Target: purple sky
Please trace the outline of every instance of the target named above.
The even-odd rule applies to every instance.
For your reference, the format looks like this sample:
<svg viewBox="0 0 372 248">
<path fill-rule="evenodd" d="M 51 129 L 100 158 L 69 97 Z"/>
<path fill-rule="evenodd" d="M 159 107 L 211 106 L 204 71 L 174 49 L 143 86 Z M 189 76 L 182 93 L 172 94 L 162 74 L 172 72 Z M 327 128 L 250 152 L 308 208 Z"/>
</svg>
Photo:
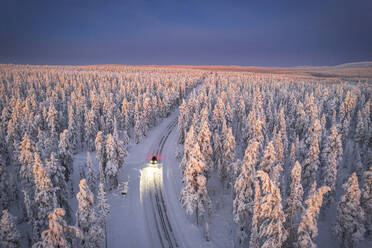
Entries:
<svg viewBox="0 0 372 248">
<path fill-rule="evenodd" d="M 38 64 L 163 64 L 220 65 L 296 66 L 301 65 L 331 65 L 357 61 L 372 61 L 372 0 L 317 0 L 309 1 L 295 0 L 291 1 L 269 0 L 222 1 L 218 0 L 173 0 L 161 1 L 139 0 L 18 0 L 1 0 L 0 5 L 0 63 Z"/>
</svg>

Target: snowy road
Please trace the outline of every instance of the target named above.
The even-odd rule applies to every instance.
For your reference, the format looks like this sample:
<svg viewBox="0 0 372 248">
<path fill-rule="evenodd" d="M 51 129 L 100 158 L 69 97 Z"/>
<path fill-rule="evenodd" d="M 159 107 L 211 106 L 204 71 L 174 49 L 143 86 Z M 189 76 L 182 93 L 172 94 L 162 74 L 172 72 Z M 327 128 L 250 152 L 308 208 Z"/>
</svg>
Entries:
<svg viewBox="0 0 372 248">
<path fill-rule="evenodd" d="M 167 202 L 163 187 L 163 169 L 161 164 L 157 167 L 149 167 L 148 161 L 151 154 L 162 154 L 164 145 L 166 146 L 167 137 L 172 133 L 177 122 L 178 111 L 174 111 L 170 116 L 162 120 L 160 124 L 153 128 L 141 143 L 133 146 L 129 151 L 129 155 L 126 160 L 119 179 L 120 183 L 128 181 L 128 194 L 124 197 L 120 194 L 121 188 L 108 194 L 108 199 L 111 209 L 111 214 L 108 220 L 108 238 L 109 242 L 108 247 L 157 247 L 161 248 L 166 247 L 184 247 L 176 235 L 180 233 L 173 228 L 175 221 L 171 219 L 167 213 Z"/>
<path fill-rule="evenodd" d="M 141 170 L 141 179 L 140 183 L 141 201 L 144 207 L 145 214 L 152 240 L 154 245 L 159 243 L 159 247 L 180 247 L 175 236 L 174 231 L 168 217 L 166 203 L 165 203 L 162 190 L 163 186 L 162 164 L 153 165 L 148 163 L 148 166 Z M 154 143 L 150 148 L 148 154 L 152 154 L 161 155 L 164 147 L 165 142 L 177 123 L 177 118 L 169 124 L 162 133 L 157 142 Z M 150 228 L 156 228 L 154 230 Z"/>
</svg>

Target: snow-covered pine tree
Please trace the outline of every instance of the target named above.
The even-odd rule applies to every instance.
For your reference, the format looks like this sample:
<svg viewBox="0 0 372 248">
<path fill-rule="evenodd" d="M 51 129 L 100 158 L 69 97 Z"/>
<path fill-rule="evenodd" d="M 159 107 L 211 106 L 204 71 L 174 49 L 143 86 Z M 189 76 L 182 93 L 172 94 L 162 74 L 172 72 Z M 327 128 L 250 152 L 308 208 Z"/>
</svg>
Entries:
<svg viewBox="0 0 372 248">
<path fill-rule="evenodd" d="M 336 125 L 331 128 L 331 133 L 328 138 L 322 153 L 322 161 L 324 161 L 323 172 L 323 185 L 330 187 L 331 191 L 327 193 L 324 197 L 324 206 L 328 206 L 333 201 L 335 190 L 337 177 L 338 167 L 342 159 L 342 155 L 343 151 L 342 146 L 342 141 L 341 134 L 338 134 Z"/>
<path fill-rule="evenodd" d="M 297 217 L 299 212 L 300 214 L 303 210 L 302 199 L 303 201 L 303 189 L 301 183 L 301 167 L 300 162 L 296 161 L 291 172 L 291 177 L 290 192 L 289 196 L 286 200 L 286 205 L 285 212 L 287 217 L 287 221 L 286 226 L 289 236 L 288 242 L 291 244 L 295 241 L 296 233 L 295 223 L 297 223 Z"/>
<path fill-rule="evenodd" d="M 102 131 L 99 131 L 97 134 L 95 141 L 96 155 L 97 160 L 99 164 L 99 178 L 101 183 L 104 183 L 105 181 L 105 172 L 107 160 L 107 158 L 105 146 L 104 135 Z"/>
<path fill-rule="evenodd" d="M 213 151 L 211 145 L 211 133 L 208 126 L 208 122 L 205 120 L 202 124 L 202 125 L 201 129 L 197 138 L 200 148 L 200 150 L 205 160 L 206 167 L 205 172 L 207 177 L 212 172 L 213 168 L 213 164 L 212 159 Z"/>
<path fill-rule="evenodd" d="M 0 246 L 4 248 L 16 248 L 20 247 L 20 241 L 21 237 L 20 234 L 17 229 L 15 224 L 14 217 L 7 211 L 9 210 L 3 210 L 2 212 L 2 216 L 0 222 Z"/>
<path fill-rule="evenodd" d="M 63 220 L 63 216 L 65 215 L 65 211 L 60 208 L 55 208 L 52 213 L 48 214 L 49 229 L 42 232 L 41 237 L 42 240 L 36 243 L 31 247 L 36 248 L 49 248 L 53 247 L 64 248 L 70 248 L 74 247 L 75 242 L 72 242 L 73 233 L 75 233 L 75 237 L 81 239 L 84 237 L 80 229 L 74 226 L 68 226 L 65 220 Z"/>
<path fill-rule="evenodd" d="M 59 155 L 58 153 L 60 163 L 65 169 L 65 180 L 67 183 L 70 179 L 70 178 L 73 173 L 73 161 L 72 154 L 70 149 L 70 145 L 68 137 L 68 131 L 66 128 L 60 135 L 60 139 L 58 149 L 59 147 Z"/>
<path fill-rule="evenodd" d="M 186 186 L 182 189 L 180 198 L 181 202 L 187 213 L 191 215 L 196 211 L 196 220 L 198 224 L 198 216 L 205 216 L 205 213 L 210 214 L 211 202 L 209 198 L 208 193 L 206 187 L 206 179 L 204 175 L 205 165 L 203 155 L 201 154 L 199 145 L 196 141 L 189 155 L 189 159 L 184 173 L 184 181 L 186 182 Z"/>
<path fill-rule="evenodd" d="M 195 135 L 194 132 L 194 128 L 192 124 L 186 136 L 184 147 L 184 151 L 182 160 L 180 164 L 180 169 L 181 167 L 182 172 L 184 172 L 189 161 L 189 157 L 194 145 L 196 141 Z"/>
<path fill-rule="evenodd" d="M 98 195 L 97 197 L 98 201 L 97 206 L 99 218 L 99 221 L 101 225 L 104 230 L 105 236 L 105 247 L 107 248 L 107 235 L 106 220 L 110 213 L 110 207 L 108 203 L 107 204 L 106 193 L 104 189 L 104 185 L 101 183 L 100 182 L 99 187 Z"/>
<path fill-rule="evenodd" d="M 107 161 L 105 171 L 105 177 L 106 187 L 110 190 L 117 187 L 118 185 L 118 181 L 119 171 L 123 164 L 124 160 L 124 158 L 128 155 L 122 146 L 122 143 L 116 140 L 115 139 L 110 133 L 107 137 L 106 144 L 106 149 Z"/>
<path fill-rule="evenodd" d="M 282 204 L 282 200 L 280 190 L 270 178 L 268 174 L 261 170 L 257 172 L 257 177 L 261 182 L 261 188 L 262 192 L 260 200 L 260 210 L 258 216 L 258 233 L 259 247 L 272 248 L 280 248 L 283 244 L 287 238 L 288 234 L 284 227 L 285 220 L 285 215 L 283 211 Z"/>
<path fill-rule="evenodd" d="M 372 234 L 372 165 L 369 170 L 365 172 L 363 176 L 364 184 L 362 198 L 361 203 L 362 201 L 362 206 L 365 212 L 366 220 L 366 228 L 368 232 L 368 234 Z"/>
<path fill-rule="evenodd" d="M 228 179 L 232 178 L 233 171 L 232 168 L 233 163 L 235 159 L 235 139 L 232 133 L 232 128 L 228 128 L 226 133 L 224 135 L 225 137 L 223 145 L 223 150 L 222 161 L 221 166 L 219 170 L 219 175 L 221 179 L 222 182 L 227 184 L 227 188 L 229 185 Z"/>
<path fill-rule="evenodd" d="M 329 191 L 330 191 L 330 188 L 326 186 L 321 187 L 316 192 L 316 182 L 314 182 L 310 190 L 309 196 L 306 202 L 307 208 L 303 214 L 302 213 L 301 221 L 298 228 L 297 233 L 298 236 L 296 246 L 300 248 L 316 248 L 316 245 L 313 240 L 317 237 L 318 233 L 317 223 L 317 219 L 323 200 L 323 195 Z"/>
<path fill-rule="evenodd" d="M 40 160 L 38 153 L 34 153 L 34 162 L 33 169 L 34 177 L 36 188 L 35 193 L 33 215 L 32 223 L 33 225 L 33 238 L 35 241 L 39 239 L 41 231 L 47 228 L 47 216 L 53 209 L 57 207 L 57 203 L 56 192 L 57 188 L 53 188 L 51 181 L 46 172 Z"/>
<path fill-rule="evenodd" d="M 246 226 L 250 216 L 253 214 L 254 198 L 255 169 L 257 161 L 258 153 L 258 142 L 254 142 L 249 144 L 245 152 L 244 159 L 242 163 L 242 169 L 234 185 L 235 193 L 235 197 L 233 201 L 233 207 L 234 221 L 238 226 L 238 237 L 240 245 L 247 237 L 247 233 Z"/>
<path fill-rule="evenodd" d="M 82 247 L 87 248 L 99 247 L 100 242 L 104 239 L 104 233 L 96 215 L 94 207 L 94 197 L 87 184 L 85 179 L 80 180 L 79 188 L 80 190 L 77 195 L 78 205 L 78 209 L 76 213 L 77 224 L 83 234 L 83 238 L 81 243 Z"/>
<path fill-rule="evenodd" d="M 34 157 L 33 153 L 35 152 L 35 149 L 30 140 L 27 134 L 25 134 L 20 144 L 18 158 L 21 164 L 19 173 L 20 173 L 21 182 L 23 186 L 24 189 L 32 192 L 31 184 L 32 185 L 34 181 L 33 174 L 33 169 Z"/>
<path fill-rule="evenodd" d="M 343 247 L 357 247 L 357 245 L 364 237 L 365 230 L 364 223 L 365 215 L 360 203 L 361 194 L 356 173 L 353 173 L 351 177 L 348 180 L 343 186 L 345 192 L 340 201 L 338 205 L 337 212 L 337 222 L 335 227 L 335 231 L 336 235 L 341 241 Z"/>
</svg>

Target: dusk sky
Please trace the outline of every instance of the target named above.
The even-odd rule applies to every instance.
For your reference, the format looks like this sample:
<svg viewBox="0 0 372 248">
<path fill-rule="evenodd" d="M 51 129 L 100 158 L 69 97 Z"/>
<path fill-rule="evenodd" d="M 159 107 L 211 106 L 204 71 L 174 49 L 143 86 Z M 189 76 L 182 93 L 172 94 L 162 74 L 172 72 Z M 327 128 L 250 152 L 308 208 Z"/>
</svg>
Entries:
<svg viewBox="0 0 372 248">
<path fill-rule="evenodd" d="M 178 0 L 162 1 L 139 0 L 0 0 L 0 63 L 35 64 L 159 64 L 228 65 L 286 66 L 309 65 L 332 65 L 357 61 L 372 61 L 372 0 L 324 0 L 302 1 L 258 0 L 250 1 L 194 0 L 182 1 Z"/>
</svg>

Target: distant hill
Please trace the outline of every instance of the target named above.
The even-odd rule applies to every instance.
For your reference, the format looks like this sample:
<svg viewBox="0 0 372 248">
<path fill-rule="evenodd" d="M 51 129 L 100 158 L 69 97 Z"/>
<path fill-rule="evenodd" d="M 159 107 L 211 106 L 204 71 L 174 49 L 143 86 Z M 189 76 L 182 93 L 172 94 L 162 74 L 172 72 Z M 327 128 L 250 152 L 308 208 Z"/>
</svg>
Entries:
<svg viewBox="0 0 372 248">
<path fill-rule="evenodd" d="M 334 66 L 334 67 L 343 68 L 372 68 L 372 61 L 368 61 L 364 62 L 355 62 L 342 64 Z"/>
</svg>

